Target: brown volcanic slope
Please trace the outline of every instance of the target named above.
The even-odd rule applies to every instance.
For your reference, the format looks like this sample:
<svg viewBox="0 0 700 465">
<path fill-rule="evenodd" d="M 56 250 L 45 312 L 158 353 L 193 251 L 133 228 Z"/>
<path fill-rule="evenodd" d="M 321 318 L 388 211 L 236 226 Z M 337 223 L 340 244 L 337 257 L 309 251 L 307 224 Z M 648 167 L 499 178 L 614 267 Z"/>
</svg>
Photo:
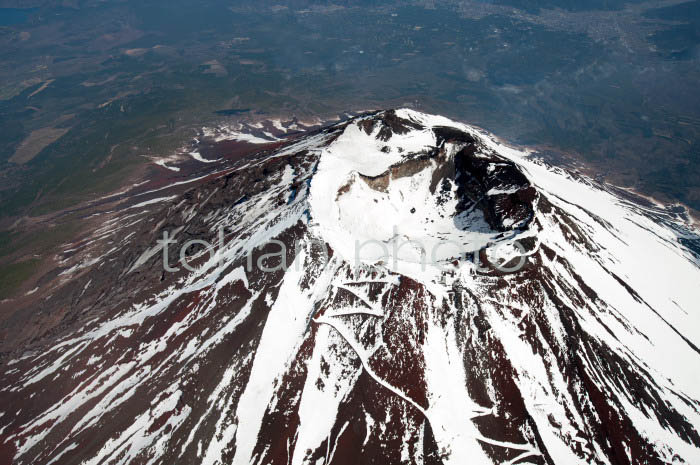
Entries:
<svg viewBox="0 0 700 465">
<path fill-rule="evenodd" d="M 699 240 L 673 212 L 620 199 L 593 182 L 522 157 L 471 127 L 400 109 L 365 115 L 256 152 L 225 159 L 199 180 L 128 199 L 91 236 L 66 253 L 63 265 L 45 278 L 31 309 L 55 322 L 28 343 L 19 335 L 0 365 L 0 463 L 33 464 L 121 463 L 264 464 L 535 463 L 655 464 L 700 462 L 700 407 L 698 330 L 698 258 L 688 247 Z M 442 255 L 422 270 L 408 256 L 353 261 L 342 238 L 351 233 L 389 243 L 379 220 L 412 225 L 399 233 L 411 240 L 424 233 L 462 241 L 469 254 Z M 185 241 L 196 239 L 217 245 L 211 251 L 196 243 L 185 252 L 194 271 L 165 272 L 160 240 L 166 230 L 177 241 L 167 248 L 173 266 Z M 512 259 L 506 252 L 517 240 L 528 257 L 526 265 L 511 273 L 483 265 Z M 641 270 L 627 264 L 640 251 L 663 259 L 657 269 Z M 668 266 L 676 273 L 673 294 L 664 287 Z M 650 273 L 657 288 L 644 285 Z M 290 268 L 268 270 L 284 261 Z"/>
</svg>

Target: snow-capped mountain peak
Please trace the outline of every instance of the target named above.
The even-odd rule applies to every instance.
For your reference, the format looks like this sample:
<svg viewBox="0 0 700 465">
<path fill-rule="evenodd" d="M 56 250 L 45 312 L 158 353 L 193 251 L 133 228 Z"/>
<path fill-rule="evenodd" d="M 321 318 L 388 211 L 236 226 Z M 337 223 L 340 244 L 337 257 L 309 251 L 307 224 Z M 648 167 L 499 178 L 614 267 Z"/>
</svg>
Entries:
<svg viewBox="0 0 700 465">
<path fill-rule="evenodd" d="M 678 210 L 639 201 L 623 191 L 546 164 L 533 154 L 512 148 L 480 129 L 437 116 L 401 109 L 365 114 L 236 159 L 226 170 L 200 180 L 186 192 L 142 203 L 110 219 L 78 254 L 67 259 L 47 302 L 65 311 L 59 329 L 37 341 L 35 350 L 16 354 L 0 367 L 6 386 L 0 425 L 5 461 L 20 464 L 78 463 L 325 464 L 613 464 L 700 463 L 700 310 L 700 261 L 697 234 Z"/>
</svg>

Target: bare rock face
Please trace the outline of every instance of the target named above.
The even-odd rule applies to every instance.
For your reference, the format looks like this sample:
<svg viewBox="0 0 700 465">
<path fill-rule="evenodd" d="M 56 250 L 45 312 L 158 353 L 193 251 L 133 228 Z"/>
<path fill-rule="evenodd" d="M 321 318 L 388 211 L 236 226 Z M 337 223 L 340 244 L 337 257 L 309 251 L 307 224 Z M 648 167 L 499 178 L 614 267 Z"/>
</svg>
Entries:
<svg viewBox="0 0 700 465">
<path fill-rule="evenodd" d="M 700 368 L 699 257 L 688 245 L 699 241 L 679 210 L 639 204 L 588 178 L 548 166 L 529 154 L 512 149 L 477 128 L 409 110 L 392 110 L 364 115 L 234 158 L 218 171 L 151 191 L 110 216 L 86 239 L 68 247 L 60 267 L 45 276 L 35 310 L 59 321 L 5 352 L 0 368 L 0 464 L 194 463 L 199 464 L 625 464 L 700 463 Z"/>
</svg>

